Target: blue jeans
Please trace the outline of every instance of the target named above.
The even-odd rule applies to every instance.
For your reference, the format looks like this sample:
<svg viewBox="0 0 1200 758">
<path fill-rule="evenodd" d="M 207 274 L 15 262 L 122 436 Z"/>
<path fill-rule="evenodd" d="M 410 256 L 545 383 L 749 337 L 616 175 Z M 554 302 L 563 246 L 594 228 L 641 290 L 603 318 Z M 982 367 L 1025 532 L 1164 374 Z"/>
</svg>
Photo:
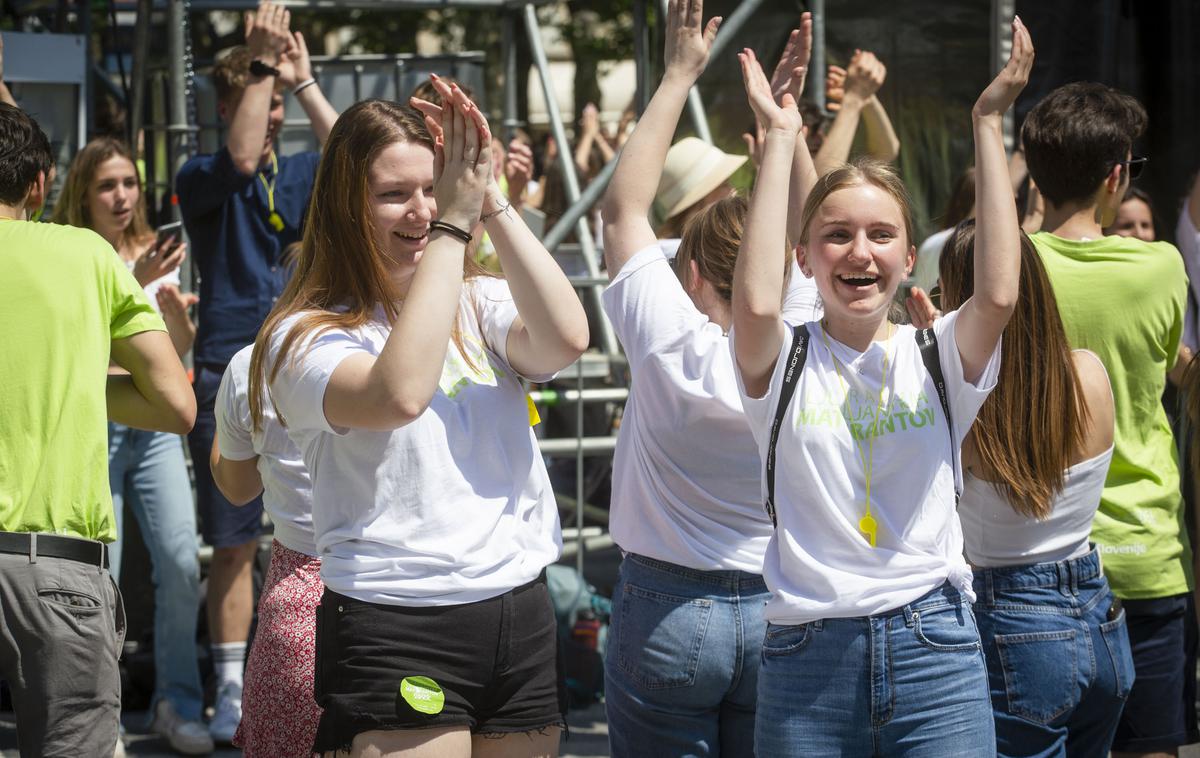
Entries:
<svg viewBox="0 0 1200 758">
<path fill-rule="evenodd" d="M 629 553 L 622 562 L 616 587 L 605 664 L 605 696 L 612 756 L 753 756 L 755 707 L 760 645 L 765 629 L 764 609 L 769 593 L 760 575 L 731 570 L 701 571 Z"/>
<path fill-rule="evenodd" d="M 763 647 L 759 681 L 756 744 L 760 756 L 993 756 L 995 744 L 986 668 L 971 605 L 947 583 L 916 601 L 894 611 L 866 617 L 824 619 L 800 625 L 769 625 Z"/>
<path fill-rule="evenodd" d="M 119 584 L 124 502 L 128 498 L 151 558 L 155 605 L 154 622 L 154 652 L 156 677 L 154 701 L 166 697 L 184 719 L 198 720 L 201 716 L 203 694 L 198 670 L 196 640 L 199 599 L 199 563 L 195 511 L 180 435 L 138 430 L 109 423 L 109 476 L 119 539 L 109 546 L 111 573 Z"/>
<path fill-rule="evenodd" d="M 1075 560 L 993 569 L 976 569 L 974 586 L 977 597 L 976 612 L 988 667 L 995 724 L 998 756 L 1107 756 L 1122 710 L 1133 683 L 1134 670 L 1123 610 L 1112 614 L 1114 599 L 1101 569 L 1097 550 Z"/>
</svg>

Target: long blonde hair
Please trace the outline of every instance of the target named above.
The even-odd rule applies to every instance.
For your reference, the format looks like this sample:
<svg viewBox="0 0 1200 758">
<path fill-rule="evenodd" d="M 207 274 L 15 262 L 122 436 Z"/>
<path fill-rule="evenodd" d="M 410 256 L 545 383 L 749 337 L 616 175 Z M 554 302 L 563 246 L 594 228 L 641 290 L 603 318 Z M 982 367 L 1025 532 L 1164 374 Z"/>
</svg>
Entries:
<svg viewBox="0 0 1200 758">
<path fill-rule="evenodd" d="M 93 181 L 100 166 L 113 157 L 120 157 L 129 161 L 136 175 L 137 165 L 130 150 L 122 141 L 109 137 L 100 137 L 90 141 L 77 153 L 70 166 L 54 208 L 53 218 L 56 222 L 83 228 L 94 229 L 92 216 L 86 202 L 88 190 Z M 142 242 L 152 233 L 146 218 L 145 199 L 139 179 L 139 199 L 133 206 L 130 222 L 122 232 L 118 248 Z"/>
<path fill-rule="evenodd" d="M 262 429 L 265 389 L 276 377 L 298 343 L 310 335 L 316 336 L 333 329 L 354 330 L 371 322 L 376 307 L 382 307 L 389 323 L 394 323 L 399 313 L 398 296 L 388 274 L 387 257 L 375 240 L 369 201 L 368 175 L 371 164 L 386 147 L 402 141 L 429 147 L 432 162 L 433 141 L 419 112 L 411 107 L 376 99 L 359 102 L 341 114 L 327 140 L 316 175 L 295 272 L 257 335 L 250 365 L 249 403 L 254 429 Z M 271 336 L 283 321 L 302 312 L 289 329 L 268 369 L 267 358 Z M 466 278 L 490 275 L 468 257 L 464 263 Z M 467 357 L 461 331 L 457 322 L 451 338 L 460 353 Z"/>
</svg>

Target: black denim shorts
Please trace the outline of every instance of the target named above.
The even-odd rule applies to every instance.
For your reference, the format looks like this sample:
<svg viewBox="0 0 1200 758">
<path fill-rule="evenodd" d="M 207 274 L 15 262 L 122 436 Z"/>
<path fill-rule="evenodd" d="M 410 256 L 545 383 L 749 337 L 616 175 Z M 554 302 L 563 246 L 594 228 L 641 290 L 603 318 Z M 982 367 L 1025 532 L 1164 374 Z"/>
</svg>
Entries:
<svg viewBox="0 0 1200 758">
<path fill-rule="evenodd" d="M 543 577 L 492 599 L 461 605 L 426 607 L 393 606 L 359 601 L 326 589 L 317 611 L 315 698 L 323 710 L 313 748 L 318 752 L 348 749 L 357 734 L 375 730 L 410 729 L 463 725 L 475 734 L 524 732 L 565 725 L 564 703 L 559 686 L 556 623 L 544 577 Z"/>
</svg>

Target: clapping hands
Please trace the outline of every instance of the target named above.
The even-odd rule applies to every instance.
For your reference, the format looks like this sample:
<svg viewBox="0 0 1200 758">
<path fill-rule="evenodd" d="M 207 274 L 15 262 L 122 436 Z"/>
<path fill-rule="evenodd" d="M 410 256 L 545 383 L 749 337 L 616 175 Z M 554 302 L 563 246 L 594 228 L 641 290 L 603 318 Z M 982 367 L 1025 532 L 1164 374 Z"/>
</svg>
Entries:
<svg viewBox="0 0 1200 758">
<path fill-rule="evenodd" d="M 492 137 L 486 120 L 478 108 L 457 85 L 450 85 L 433 75 L 431 80 L 442 98 L 442 107 L 414 98 L 409 102 L 424 115 L 426 124 L 435 140 L 434 174 L 435 178 L 434 193 L 440 218 L 463 229 L 471 229 L 479 219 L 485 192 L 494 181 L 491 151 Z"/>
<path fill-rule="evenodd" d="M 757 122 L 764 127 L 767 132 L 782 132 L 793 138 L 799 133 L 803 125 L 802 119 L 797 106 L 797 102 L 790 92 L 785 92 L 777 103 L 772 93 L 770 85 L 753 51 L 747 48 L 737 55 L 742 68 L 743 80 L 750 106 L 754 112 Z"/>
<path fill-rule="evenodd" d="M 709 54 L 721 22 L 721 17 L 713 17 L 703 24 L 703 0 L 669 0 L 666 20 L 665 51 L 666 76 L 678 76 L 693 82 L 702 74 L 708 62 Z"/>
</svg>

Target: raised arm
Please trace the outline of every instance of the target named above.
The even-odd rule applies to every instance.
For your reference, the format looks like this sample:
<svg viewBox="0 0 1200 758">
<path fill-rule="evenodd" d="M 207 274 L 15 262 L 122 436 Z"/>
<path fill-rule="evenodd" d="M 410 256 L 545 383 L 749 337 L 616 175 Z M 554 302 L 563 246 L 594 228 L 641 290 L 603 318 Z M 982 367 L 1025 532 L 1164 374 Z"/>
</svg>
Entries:
<svg viewBox="0 0 1200 758">
<path fill-rule="evenodd" d="M 0 34 L 0 103 L 4 103 L 14 107 L 18 107 L 15 100 L 3 79 L 3 38 Z"/>
<path fill-rule="evenodd" d="M 786 226 L 781 220 L 786 217 L 791 169 L 802 123 L 795 99 L 789 92 L 783 95 L 781 104 L 776 103 L 767 80 L 752 51 L 746 49 L 739 57 L 748 98 L 758 121 L 766 127 L 763 161 L 755 182 L 735 268 L 732 299 L 732 312 L 735 352 L 738 370 L 748 393 L 760 397 L 766 390 L 785 336 L 781 299 L 789 247 Z"/>
<path fill-rule="evenodd" d="M 227 146 L 235 166 L 241 174 L 251 176 L 258 170 L 269 128 L 269 117 L 275 85 L 275 77 L 247 74 L 247 83 L 230 119 Z M 246 43 L 251 57 L 274 67 L 278 66 L 290 42 L 288 27 L 291 12 L 270 2 L 262 2 L 255 12 L 246 14 Z"/>
<path fill-rule="evenodd" d="M 703 0 L 669 0 L 666 20 L 665 69 L 663 79 L 624 147 L 602 203 L 604 250 L 608 276 L 613 279 L 633 254 L 657 241 L 649 217 L 668 150 L 690 89 L 704 70 L 721 21 L 718 16 L 703 24 Z"/>
<path fill-rule="evenodd" d="M 331 425 L 361 429 L 387 431 L 406 425 L 424 413 L 436 391 L 460 301 L 466 244 L 443 230 L 430 229 L 429 240 L 412 277 L 402 308 L 378 357 L 361 354 L 343 360 L 331 375 L 324 396 L 324 412 Z M 466 231 L 473 227 L 479 218 L 483 195 L 491 176 L 491 140 L 479 111 L 456 85 L 441 118 L 442 142 L 436 146 L 434 165 L 438 219 Z"/>
<path fill-rule="evenodd" d="M 159 331 L 146 331 L 112 342 L 111 357 L 127 374 L 110 373 L 107 379 L 107 407 L 109 420 L 139 429 L 184 434 L 191 430 L 196 414 L 196 400 L 182 365 L 167 334 Z"/>
<path fill-rule="evenodd" d="M 510 327 L 505 348 L 510 365 L 523 376 L 535 376 L 555 373 L 577 359 L 588 346 L 589 336 L 586 314 L 572 284 L 541 242 L 506 199 L 493 178 L 484 196 L 482 211 L 483 224 L 495 248 L 518 311 L 518 316 Z M 412 100 L 413 104 L 429 117 L 430 123 L 441 116 L 441 109 L 427 101 Z M 448 101 L 449 88 L 444 82 L 434 81 L 444 101 Z"/>
<path fill-rule="evenodd" d="M 862 118 L 866 140 L 866 150 L 871 156 L 890 163 L 897 158 L 900 148 L 900 142 L 884 107 L 877 96 L 871 96 L 862 112 Z"/>
<path fill-rule="evenodd" d="M 782 96 L 789 93 L 796 104 L 802 99 L 811 55 L 812 41 L 812 19 L 810 11 L 802 14 L 799 28 L 793 30 L 771 80 L 772 93 L 777 103 L 782 104 Z M 807 197 L 817 180 L 817 173 L 803 131 L 797 134 L 797 142 L 793 158 L 787 210 L 789 243 L 793 245 L 798 242 L 801 230 L 801 220 Z M 761 135 L 765 140 L 765 129 L 762 124 L 758 124 Z"/>
<path fill-rule="evenodd" d="M 857 51 L 846 74 L 844 86 L 845 90 L 841 105 L 820 149 L 814 159 L 817 174 L 821 175 L 846 162 L 849 158 L 859 120 L 870 101 L 886 79 L 886 68 L 871 52 Z"/>
<path fill-rule="evenodd" d="M 1018 17 L 1013 19 L 1012 51 L 1009 62 L 982 93 L 972 111 L 975 146 L 976 185 L 976 223 L 974 265 L 974 295 L 960 307 L 956 328 L 956 340 L 967 382 L 977 382 L 991 356 L 1016 305 L 1020 272 L 1020 230 L 1003 143 L 1002 119 L 1028 81 L 1034 58 L 1034 50 L 1028 31 Z"/>
<path fill-rule="evenodd" d="M 339 115 L 325 96 L 319 84 L 313 76 L 311 61 L 304 37 L 299 31 L 291 33 L 290 42 L 280 61 L 280 82 L 294 95 L 309 118 L 311 127 L 320 145 L 324 145 Z"/>
</svg>

